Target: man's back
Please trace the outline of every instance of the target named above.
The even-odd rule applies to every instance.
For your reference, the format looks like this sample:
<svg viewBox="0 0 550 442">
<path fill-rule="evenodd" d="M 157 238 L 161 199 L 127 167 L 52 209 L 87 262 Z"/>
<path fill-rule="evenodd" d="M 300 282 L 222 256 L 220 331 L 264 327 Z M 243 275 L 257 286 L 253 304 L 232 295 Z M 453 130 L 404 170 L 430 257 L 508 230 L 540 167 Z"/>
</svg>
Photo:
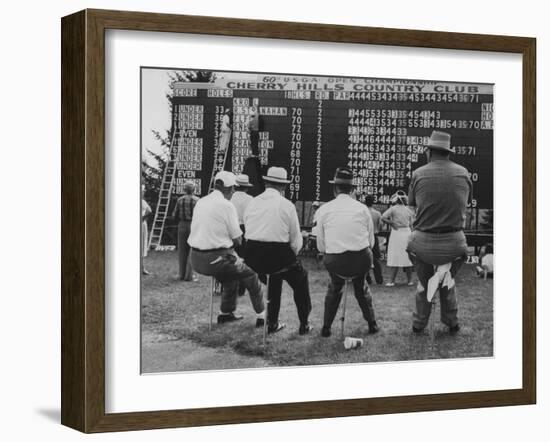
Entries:
<svg viewBox="0 0 550 442">
<path fill-rule="evenodd" d="M 467 205 L 471 194 L 472 185 L 467 169 L 449 160 L 435 160 L 415 170 L 412 177 L 409 192 L 409 205 L 417 207 L 416 218 L 413 225 L 415 229 L 423 231 L 430 231 L 450 229 L 461 229 L 464 225 Z"/>
<path fill-rule="evenodd" d="M 191 232 L 188 242 L 192 247 L 203 250 L 224 247 L 228 248 L 233 246 L 232 240 L 241 236 L 236 209 L 230 201 L 226 200 L 220 191 L 214 190 L 212 193 L 200 199 L 195 205 L 193 217 L 191 225 Z"/>
<path fill-rule="evenodd" d="M 323 205 L 317 212 L 317 238 L 320 251 L 328 253 L 342 253 L 348 251 L 355 251 L 364 249 L 374 244 L 374 232 L 371 215 L 367 207 L 355 200 L 346 194 L 340 194 L 333 200 Z"/>
<path fill-rule="evenodd" d="M 379 211 L 373 207 L 368 207 L 369 212 L 371 216 L 373 223 L 374 234 L 375 234 L 379 233 L 381 226 L 381 219 L 382 215 L 380 211 Z"/>
<path fill-rule="evenodd" d="M 233 195 L 230 201 L 236 207 L 240 225 L 241 224 L 244 224 L 244 214 L 249 203 L 252 201 L 253 197 L 242 191 L 236 191 Z"/>
<path fill-rule="evenodd" d="M 270 242 L 290 243 L 294 253 L 298 253 L 302 246 L 302 238 L 298 219 L 295 207 L 290 201 L 280 195 L 278 191 L 268 187 L 264 192 L 251 200 L 244 214 L 245 236 L 247 240 Z"/>
<path fill-rule="evenodd" d="M 193 214 L 194 208 L 199 199 L 196 195 L 191 194 L 187 194 L 178 198 L 174 212 L 174 217 L 179 221 L 191 221 Z"/>
</svg>

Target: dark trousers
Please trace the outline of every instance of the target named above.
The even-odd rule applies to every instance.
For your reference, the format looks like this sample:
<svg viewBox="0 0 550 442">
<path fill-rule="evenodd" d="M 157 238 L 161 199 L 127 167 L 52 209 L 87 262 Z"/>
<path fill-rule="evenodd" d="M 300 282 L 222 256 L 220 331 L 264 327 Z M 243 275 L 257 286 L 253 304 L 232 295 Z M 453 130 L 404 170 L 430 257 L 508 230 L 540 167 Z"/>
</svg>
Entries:
<svg viewBox="0 0 550 442">
<path fill-rule="evenodd" d="M 244 237 L 245 232 L 245 228 L 244 224 L 241 224 L 240 227 L 243 234 L 242 238 L 242 242 L 240 246 L 235 246 L 234 249 L 238 256 L 244 259 L 244 253 L 245 245 L 246 241 Z M 240 280 L 238 287 L 238 294 L 239 296 L 243 296 L 245 294 L 246 288 L 244 281 Z"/>
<path fill-rule="evenodd" d="M 253 129 L 250 133 L 250 143 L 252 154 L 252 155 L 257 156 L 259 155 L 259 131 Z"/>
<path fill-rule="evenodd" d="M 278 324 L 278 320 L 280 309 L 282 286 L 283 280 L 287 282 L 293 291 L 294 302 L 296 306 L 300 324 L 307 324 L 309 315 L 312 308 L 309 289 L 308 273 L 298 261 L 287 270 L 281 273 L 274 274 L 269 277 L 268 296 L 268 325 L 274 327 Z"/>
<path fill-rule="evenodd" d="M 382 268 L 380 258 L 381 258 L 381 254 L 379 246 L 379 241 L 378 236 L 375 235 L 375 243 L 372 249 L 373 259 L 373 268 L 372 268 L 376 284 L 383 284 Z M 367 274 L 367 282 L 371 285 L 372 281 L 370 274 L 370 268 Z"/>
<path fill-rule="evenodd" d="M 209 276 L 212 276 L 222 283 L 223 289 L 221 299 L 220 312 L 226 314 L 234 312 L 237 306 L 237 293 L 239 281 L 243 281 L 249 293 L 252 305 L 256 313 L 260 313 L 264 311 L 264 305 L 261 288 L 257 274 L 240 259 L 239 260 L 233 249 L 220 250 L 214 251 L 198 251 L 192 248 L 191 257 L 193 267 L 198 273 Z"/>
<path fill-rule="evenodd" d="M 245 250 L 245 263 L 260 275 L 270 274 L 268 292 L 268 326 L 273 327 L 277 326 L 280 309 L 282 286 L 282 280 L 286 281 L 292 289 L 300 324 L 307 324 L 309 314 L 312 308 L 311 303 L 308 278 L 308 274 L 296 257 L 288 243 L 262 242 L 248 239 Z"/>
<path fill-rule="evenodd" d="M 193 277 L 193 273 L 191 263 L 189 258 L 190 252 L 190 247 L 187 241 L 190 235 L 190 231 L 191 221 L 180 221 L 178 224 L 178 261 L 179 267 L 178 276 L 180 280 L 192 281 Z"/>
<path fill-rule="evenodd" d="M 414 257 L 414 262 L 419 282 L 415 299 L 416 306 L 413 316 L 413 326 L 420 330 L 425 328 L 428 323 L 433 305 L 427 299 L 427 293 L 428 281 L 434 274 L 434 266 L 418 259 Z M 449 289 L 440 287 L 439 291 L 441 320 L 446 326 L 453 327 L 458 324 L 458 305 L 455 287 Z M 453 261 L 450 272 L 454 279 L 463 263 L 464 258 Z"/>
<path fill-rule="evenodd" d="M 372 259 L 372 252 L 368 249 L 360 251 L 353 251 L 336 254 L 325 254 L 324 262 L 330 276 L 330 280 L 325 299 L 324 326 L 330 328 L 335 317 L 343 294 L 343 288 L 346 281 L 341 277 L 348 277 L 355 276 L 352 281 L 354 290 L 354 294 L 361 310 L 364 318 L 370 326 L 376 324 L 376 320 L 371 296 L 369 287 L 364 286 L 365 275 L 371 265 Z"/>
</svg>

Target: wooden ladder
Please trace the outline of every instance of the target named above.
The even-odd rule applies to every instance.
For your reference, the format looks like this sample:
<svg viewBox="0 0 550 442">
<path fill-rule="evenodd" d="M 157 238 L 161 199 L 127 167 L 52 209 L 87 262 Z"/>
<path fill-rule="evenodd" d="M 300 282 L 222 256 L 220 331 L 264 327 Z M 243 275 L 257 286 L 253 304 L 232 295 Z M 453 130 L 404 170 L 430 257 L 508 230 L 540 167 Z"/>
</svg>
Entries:
<svg viewBox="0 0 550 442">
<path fill-rule="evenodd" d="M 179 130 L 176 129 L 172 135 L 170 146 L 168 159 L 164 169 L 160 192 L 150 236 L 149 239 L 149 248 L 154 247 L 155 249 L 160 246 L 164 229 L 165 223 L 169 208 L 171 195 L 173 187 L 173 181 L 175 174 L 175 162 L 177 154 L 175 147 L 178 139 L 179 139 Z"/>
</svg>

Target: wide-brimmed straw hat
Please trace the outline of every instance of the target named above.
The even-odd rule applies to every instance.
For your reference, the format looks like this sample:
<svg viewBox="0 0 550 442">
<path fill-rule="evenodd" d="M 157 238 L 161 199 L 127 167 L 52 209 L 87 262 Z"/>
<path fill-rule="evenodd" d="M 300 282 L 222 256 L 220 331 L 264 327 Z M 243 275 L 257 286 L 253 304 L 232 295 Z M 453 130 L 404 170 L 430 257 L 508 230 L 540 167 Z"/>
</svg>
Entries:
<svg viewBox="0 0 550 442">
<path fill-rule="evenodd" d="M 287 184 L 291 182 L 291 181 L 287 179 L 287 172 L 284 168 L 280 167 L 269 167 L 268 171 L 266 176 L 263 176 L 263 180 L 269 182 L 277 183 L 282 184 Z"/>
<path fill-rule="evenodd" d="M 236 178 L 236 186 L 241 187 L 253 187 L 249 180 L 249 176 L 245 174 L 238 174 Z"/>
<path fill-rule="evenodd" d="M 335 174 L 333 180 L 329 180 L 329 183 L 339 185 L 337 184 L 346 185 L 354 185 L 353 178 L 353 173 L 350 168 L 344 167 L 340 167 L 336 169 Z"/>
<path fill-rule="evenodd" d="M 448 133 L 440 131 L 433 131 L 429 139 L 428 144 L 428 148 L 440 150 L 450 152 L 455 152 L 451 147 L 451 135 Z"/>
</svg>

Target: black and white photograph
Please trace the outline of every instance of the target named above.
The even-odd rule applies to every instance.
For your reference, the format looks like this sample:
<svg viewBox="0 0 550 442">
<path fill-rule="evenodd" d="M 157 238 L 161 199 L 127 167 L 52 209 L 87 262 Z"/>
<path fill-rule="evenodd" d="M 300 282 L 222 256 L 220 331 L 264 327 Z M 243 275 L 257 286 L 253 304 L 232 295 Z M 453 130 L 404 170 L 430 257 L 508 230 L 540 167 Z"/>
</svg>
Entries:
<svg viewBox="0 0 550 442">
<path fill-rule="evenodd" d="M 141 374 L 213 370 L 247 369 L 493 357 L 494 276 L 493 217 L 494 84 L 434 80 L 327 76 L 308 73 L 237 72 L 171 67 L 141 67 L 141 211 L 140 215 L 141 285 Z"/>
</svg>

